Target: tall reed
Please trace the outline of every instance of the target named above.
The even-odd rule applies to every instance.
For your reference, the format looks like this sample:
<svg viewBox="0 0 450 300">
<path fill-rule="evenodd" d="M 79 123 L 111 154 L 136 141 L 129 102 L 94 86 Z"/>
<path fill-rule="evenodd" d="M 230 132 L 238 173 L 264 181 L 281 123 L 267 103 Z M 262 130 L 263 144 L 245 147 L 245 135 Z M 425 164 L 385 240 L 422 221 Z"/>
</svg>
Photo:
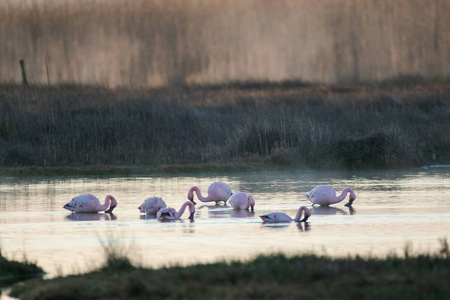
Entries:
<svg viewBox="0 0 450 300">
<path fill-rule="evenodd" d="M 148 87 L 187 84 L 215 84 L 263 81 L 279 82 L 289 80 L 326 83 L 376 82 L 400 76 L 404 78 L 448 79 L 450 66 L 450 17 L 450 3 L 446 0 L 282 0 L 278 1 L 264 0 L 176 0 L 164 1 L 152 0 L 108 1 L 102 0 L 80 1 L 61 1 L 41 0 L 28 1 L 0 0 L 0 83 L 19 83 L 22 79 L 18 60 L 24 59 L 29 81 L 35 84 L 84 84 L 109 86 Z"/>
</svg>

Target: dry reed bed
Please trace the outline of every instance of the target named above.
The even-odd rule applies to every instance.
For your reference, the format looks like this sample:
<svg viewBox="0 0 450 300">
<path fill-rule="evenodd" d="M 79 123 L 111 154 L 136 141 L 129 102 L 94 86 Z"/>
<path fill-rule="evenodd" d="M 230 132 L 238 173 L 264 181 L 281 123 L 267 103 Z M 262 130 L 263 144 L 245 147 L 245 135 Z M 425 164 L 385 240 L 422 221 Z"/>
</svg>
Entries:
<svg viewBox="0 0 450 300">
<path fill-rule="evenodd" d="M 331 83 L 375 82 L 399 76 L 416 76 L 428 79 L 448 79 L 450 67 L 450 17 L 450 2 L 446 0 L 322 0 L 318 1 L 308 0 L 235 0 L 159 1 L 155 0 L 109 1 L 100 0 L 84 1 L 28 1 L 0 0 L 0 83 L 19 83 L 22 79 L 18 61 L 24 58 L 29 81 L 34 84 L 78 84 L 138 87 L 152 87 L 179 84 L 220 84 L 233 82 L 302 80 L 306 82 Z"/>
<path fill-rule="evenodd" d="M 215 163 L 219 164 L 248 162 L 313 168 L 357 168 L 413 166 L 450 162 L 450 83 L 430 83 L 428 84 L 361 86 L 315 86 L 275 85 L 244 87 L 231 86 L 165 89 L 117 90 L 89 87 L 62 86 L 58 87 L 39 87 L 1 86 L 0 94 L 0 167 L 35 166 L 93 166 L 102 165 L 125 166 L 150 166 Z"/>
</svg>

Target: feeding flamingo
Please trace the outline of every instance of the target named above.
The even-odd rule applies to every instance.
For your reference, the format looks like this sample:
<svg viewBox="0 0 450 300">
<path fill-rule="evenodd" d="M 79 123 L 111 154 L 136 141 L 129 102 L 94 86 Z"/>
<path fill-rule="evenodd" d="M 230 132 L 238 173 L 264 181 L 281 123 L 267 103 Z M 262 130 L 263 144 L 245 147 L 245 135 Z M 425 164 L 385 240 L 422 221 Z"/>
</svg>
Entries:
<svg viewBox="0 0 450 300">
<path fill-rule="evenodd" d="M 105 196 L 105 201 L 103 205 L 100 202 L 98 198 L 91 194 L 82 194 L 72 199 L 71 202 L 67 203 L 63 208 L 67 209 L 75 213 L 96 213 L 100 211 L 105 211 L 105 213 L 112 213 L 113 209 L 117 206 L 117 201 L 113 196 L 109 195 Z"/>
<path fill-rule="evenodd" d="M 186 201 L 181 207 L 179 211 L 178 212 L 173 208 L 167 207 L 165 208 L 161 208 L 157 213 L 157 219 L 161 221 L 166 220 L 176 220 L 180 218 L 183 214 L 187 206 L 189 206 L 189 208 L 190 214 L 189 219 L 193 220 L 194 218 L 195 208 L 194 203 L 190 201 Z"/>
<path fill-rule="evenodd" d="M 249 206 L 251 209 L 251 211 L 254 211 L 255 201 L 251 195 L 247 195 L 243 192 L 238 191 L 238 192 L 233 193 L 229 200 L 229 204 L 234 208 L 232 209 L 243 210 L 248 210 Z"/>
<path fill-rule="evenodd" d="M 298 222 L 306 222 L 311 215 L 311 211 L 305 206 L 300 206 L 300 207 L 297 212 L 297 213 L 293 219 L 287 215 L 288 214 L 278 212 L 276 213 L 271 213 L 267 215 L 259 216 L 263 221 L 263 222 L 272 223 L 293 222 L 291 221 Z M 304 217 L 300 220 L 301 216 L 302 218 L 302 213 L 304 213 Z"/>
<path fill-rule="evenodd" d="M 296 222 L 306 222 L 307 220 L 311 215 L 311 213 L 309 209 L 305 206 L 301 206 L 298 211 L 296 215 L 293 219 L 286 214 L 281 212 L 270 213 L 270 214 L 260 216 L 260 217 L 263 221 L 264 222 L 272 223 L 289 222 L 295 221 Z M 302 215 L 303 212 L 304 214 L 304 218 L 300 219 Z"/>
<path fill-rule="evenodd" d="M 208 197 L 203 197 L 199 189 L 196 185 L 189 190 L 187 198 L 195 204 L 194 200 L 194 191 L 195 191 L 199 200 L 203 202 L 211 202 L 215 200 L 216 204 L 222 200 L 225 204 L 232 194 L 231 187 L 227 183 L 223 182 L 214 182 L 209 186 L 208 191 Z"/>
<path fill-rule="evenodd" d="M 166 204 L 162 198 L 158 197 L 150 197 L 152 198 L 147 198 L 138 208 L 142 213 L 151 214 L 155 214 L 162 208 L 167 208 Z"/>
<path fill-rule="evenodd" d="M 343 189 L 342 193 L 338 196 L 336 196 L 336 192 L 331 186 L 325 185 L 318 185 L 309 192 L 305 197 L 314 204 L 317 204 L 322 206 L 326 206 L 337 203 L 345 199 L 348 193 L 350 193 L 349 202 L 344 206 L 350 207 L 355 199 L 356 199 L 356 195 L 351 187 L 347 187 Z"/>
</svg>

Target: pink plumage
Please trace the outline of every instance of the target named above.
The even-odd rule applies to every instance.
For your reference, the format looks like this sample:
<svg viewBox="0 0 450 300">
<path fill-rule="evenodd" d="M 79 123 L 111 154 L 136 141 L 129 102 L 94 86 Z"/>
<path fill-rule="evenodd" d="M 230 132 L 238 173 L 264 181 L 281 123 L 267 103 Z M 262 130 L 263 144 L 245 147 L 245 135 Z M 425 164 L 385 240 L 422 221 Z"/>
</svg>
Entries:
<svg viewBox="0 0 450 300">
<path fill-rule="evenodd" d="M 336 192 L 331 186 L 325 185 L 318 185 L 309 192 L 305 197 L 314 204 L 317 204 L 322 206 L 326 206 L 340 202 L 345 199 L 348 193 L 350 194 L 349 201 L 345 206 L 351 206 L 356 197 L 355 193 L 351 187 L 347 187 L 343 189 L 342 193 L 337 197 Z"/>
<path fill-rule="evenodd" d="M 293 218 L 289 217 L 287 214 L 280 212 L 271 213 L 269 214 L 260 216 L 260 217 L 263 221 L 264 222 L 272 223 L 291 222 L 293 221 L 298 222 L 306 222 L 311 215 L 311 213 L 309 209 L 305 206 L 301 206 L 298 211 L 295 217 Z M 302 213 L 304 214 L 304 218 L 302 219 L 301 220 Z"/>
<path fill-rule="evenodd" d="M 105 211 L 105 213 L 112 213 L 113 209 L 117 206 L 117 201 L 112 195 L 106 195 L 104 204 L 100 204 L 100 202 L 98 198 L 91 194 L 82 194 L 72 199 L 71 201 L 62 207 L 75 213 L 96 213 L 100 211 Z"/>
<path fill-rule="evenodd" d="M 181 207 L 179 211 L 178 212 L 173 208 L 170 207 L 162 208 L 157 212 L 157 219 L 161 221 L 168 220 L 176 220 L 180 218 L 184 213 L 185 210 L 188 205 L 190 213 L 189 219 L 193 220 L 194 218 L 195 208 L 194 203 L 190 201 L 186 201 Z"/>
<path fill-rule="evenodd" d="M 194 199 L 194 192 L 196 193 L 199 200 L 203 202 L 211 202 L 215 201 L 216 204 L 222 200 L 225 204 L 232 194 L 231 187 L 227 183 L 223 182 L 214 182 L 209 186 L 208 191 L 208 196 L 204 197 L 201 193 L 199 188 L 196 185 L 189 190 L 187 198 L 195 204 Z"/>
<path fill-rule="evenodd" d="M 251 211 L 254 211 L 255 201 L 252 196 L 240 191 L 237 191 L 232 194 L 229 200 L 229 204 L 234 208 L 232 209 L 243 210 L 247 210 L 251 207 Z"/>
<path fill-rule="evenodd" d="M 142 213 L 151 214 L 155 215 L 161 208 L 166 208 L 167 206 L 163 199 L 159 197 L 150 197 L 152 198 L 147 198 L 138 208 Z"/>
</svg>

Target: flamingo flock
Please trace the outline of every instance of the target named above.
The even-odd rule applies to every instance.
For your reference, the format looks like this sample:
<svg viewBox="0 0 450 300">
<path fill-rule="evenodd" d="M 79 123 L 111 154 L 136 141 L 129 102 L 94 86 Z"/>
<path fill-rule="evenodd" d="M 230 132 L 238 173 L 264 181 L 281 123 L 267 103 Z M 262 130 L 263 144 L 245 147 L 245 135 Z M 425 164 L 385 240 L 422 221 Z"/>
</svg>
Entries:
<svg viewBox="0 0 450 300">
<path fill-rule="evenodd" d="M 187 207 L 189 210 L 189 215 L 188 219 L 194 220 L 196 202 L 194 200 L 194 192 L 200 202 L 214 202 L 217 204 L 222 201 L 226 206 L 227 200 L 234 211 L 246 211 L 250 210 L 252 214 L 256 203 L 252 195 L 239 191 L 233 193 L 231 188 L 227 183 L 219 181 L 211 184 L 208 189 L 208 196 L 203 196 L 200 190 L 197 186 L 193 186 L 188 192 L 187 197 L 188 201 L 184 202 L 179 210 L 167 206 L 164 200 L 160 197 L 152 197 L 145 199 L 143 203 L 138 207 L 139 211 L 148 215 L 155 215 L 157 220 L 162 221 L 178 220 L 182 217 Z M 75 214 L 104 212 L 113 216 L 112 212 L 117 205 L 117 200 L 111 195 L 106 196 L 103 204 L 101 204 L 99 199 L 95 196 L 91 194 L 83 194 L 73 198 L 73 199 L 62 207 Z M 341 202 L 349 195 L 349 202 L 344 205 L 351 208 L 351 207 L 356 198 L 354 190 L 350 187 L 345 187 L 338 196 L 335 190 L 331 186 L 325 185 L 318 185 L 309 192 L 304 197 L 312 203 L 312 206 L 317 205 L 324 207 Z M 298 208 L 297 214 L 293 218 L 282 212 L 276 212 L 265 214 L 260 216 L 261 220 L 266 223 L 306 222 L 311 217 L 312 213 L 308 207 L 303 205 Z"/>
</svg>

